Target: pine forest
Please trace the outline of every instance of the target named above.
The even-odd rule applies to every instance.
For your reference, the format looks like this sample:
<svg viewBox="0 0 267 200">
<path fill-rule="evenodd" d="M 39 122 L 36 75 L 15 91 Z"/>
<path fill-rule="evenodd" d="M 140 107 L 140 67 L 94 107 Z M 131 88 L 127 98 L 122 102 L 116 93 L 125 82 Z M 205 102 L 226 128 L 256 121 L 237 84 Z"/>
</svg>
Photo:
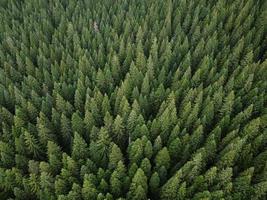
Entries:
<svg viewBox="0 0 267 200">
<path fill-rule="evenodd" d="M 7 200 L 267 200 L 267 0 L 56 0 L 0 0 L 0 200 Z"/>
</svg>

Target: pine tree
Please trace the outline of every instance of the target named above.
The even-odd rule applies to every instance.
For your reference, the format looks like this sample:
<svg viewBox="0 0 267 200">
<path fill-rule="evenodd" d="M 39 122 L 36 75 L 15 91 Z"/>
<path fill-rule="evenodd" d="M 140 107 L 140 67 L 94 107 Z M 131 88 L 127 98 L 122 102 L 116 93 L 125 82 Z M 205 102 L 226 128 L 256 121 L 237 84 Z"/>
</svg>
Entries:
<svg viewBox="0 0 267 200">
<path fill-rule="evenodd" d="M 69 148 L 72 141 L 70 140 L 72 140 L 72 136 L 70 120 L 63 114 L 62 113 L 60 122 L 61 126 L 60 128 L 61 132 L 61 137 L 63 145 L 63 147 L 69 150 L 71 148 Z"/>
<path fill-rule="evenodd" d="M 149 177 L 151 173 L 151 164 L 148 158 L 144 158 L 141 163 L 140 166 L 141 169 L 143 170 L 147 177 Z"/>
<path fill-rule="evenodd" d="M 143 80 L 141 89 L 141 93 L 144 95 L 148 95 L 150 90 L 149 81 L 149 76 L 147 72 Z"/>
<path fill-rule="evenodd" d="M 113 128 L 114 138 L 117 143 L 121 146 L 124 146 L 125 144 L 126 139 L 125 128 L 123 124 L 123 120 L 120 115 L 117 115 L 117 116 L 114 121 Z"/>
<path fill-rule="evenodd" d="M 77 200 L 82 198 L 81 193 L 81 189 L 80 185 L 79 185 L 75 183 L 73 183 L 71 191 L 68 193 L 68 199 L 73 199 Z"/>
<path fill-rule="evenodd" d="M 27 131 L 25 129 L 24 134 L 24 138 L 26 146 L 28 150 L 33 156 L 37 158 L 38 157 L 42 155 L 42 150 L 40 145 L 37 139 Z"/>
<path fill-rule="evenodd" d="M 82 195 L 83 199 L 96 199 L 97 195 L 97 191 L 98 192 L 96 188 L 89 175 L 87 173 L 84 178 L 82 190 Z"/>
<path fill-rule="evenodd" d="M 111 148 L 111 151 L 109 155 L 109 167 L 111 170 L 116 168 L 119 161 L 123 161 L 123 155 L 119 147 L 114 143 Z"/>
<path fill-rule="evenodd" d="M 95 124 L 95 119 L 93 117 L 92 113 L 90 111 L 86 110 L 85 113 L 84 122 L 86 131 L 89 132 L 90 132 L 92 128 Z"/>
<path fill-rule="evenodd" d="M 40 114 L 38 118 L 37 117 L 38 134 L 40 141 L 42 145 L 46 146 L 48 141 L 56 141 L 56 137 L 53 132 L 53 128 L 50 121 L 47 118 L 44 114 L 45 113 L 40 112 Z"/>
<path fill-rule="evenodd" d="M 106 91 L 107 89 L 106 83 L 105 76 L 102 70 L 101 69 L 100 67 L 99 70 L 97 72 L 96 79 L 97 87 L 102 91 Z"/>
<path fill-rule="evenodd" d="M 250 188 L 251 180 L 254 170 L 255 169 L 251 168 L 241 173 L 239 177 L 236 178 L 233 184 L 233 188 L 234 192 L 233 196 L 236 198 L 243 199 L 248 198 L 246 197 L 250 196 Z"/>
<path fill-rule="evenodd" d="M 182 144 L 179 138 L 175 138 L 177 139 L 172 140 L 169 145 L 168 148 L 168 152 L 169 150 L 170 157 L 172 161 L 176 161 L 177 159 L 181 157 L 181 155 L 180 155 L 182 151 Z"/>
<path fill-rule="evenodd" d="M 125 178 L 126 174 L 126 170 L 124 165 L 122 161 L 119 161 L 116 168 L 112 174 L 111 173 L 110 182 L 111 192 L 115 197 L 119 197 L 123 194 L 122 193 L 124 186 Z"/>
<path fill-rule="evenodd" d="M 7 168 L 9 168 L 13 166 L 14 166 L 14 158 L 15 154 L 14 153 L 14 149 L 7 143 L 3 143 L 5 142 L 0 141 L 0 156 L 1 166 L 3 166 Z"/>
<path fill-rule="evenodd" d="M 144 173 L 142 169 L 139 168 L 136 172 L 132 180 L 131 187 L 130 185 L 130 190 L 128 194 L 128 198 L 131 199 L 140 199 L 138 198 L 145 199 L 146 197 L 146 193 L 148 188 L 147 183 L 147 178 Z"/>
<path fill-rule="evenodd" d="M 155 161 L 156 167 L 159 168 L 163 166 L 167 169 L 170 167 L 170 158 L 168 150 L 165 146 L 164 148 L 161 149 L 156 156 Z"/>
<path fill-rule="evenodd" d="M 151 177 L 149 181 L 149 188 L 152 194 L 156 194 L 155 193 L 157 194 L 160 183 L 160 179 L 158 173 L 156 172 L 154 172 Z"/>
<path fill-rule="evenodd" d="M 139 139 L 135 140 L 131 145 L 130 143 L 129 150 L 129 158 L 130 162 L 135 163 L 140 163 L 143 158 L 143 145 L 141 140 Z"/>
<path fill-rule="evenodd" d="M 96 162 L 99 163 L 100 166 L 106 166 L 108 163 L 108 157 L 110 145 L 110 138 L 106 129 L 105 128 L 101 128 L 99 132 L 99 133 L 97 141 L 90 144 L 90 150 L 92 159 Z"/>
<path fill-rule="evenodd" d="M 78 113 L 74 113 L 72 116 L 71 122 L 72 126 L 72 127 L 73 132 L 76 132 L 80 134 L 80 135 L 84 135 L 84 124 L 82 118 L 80 117 Z"/>
<path fill-rule="evenodd" d="M 88 150 L 87 145 L 83 138 L 76 132 L 74 134 L 73 144 L 72 155 L 71 153 L 72 158 L 78 161 L 80 159 L 84 159 L 88 157 Z"/>
<path fill-rule="evenodd" d="M 50 199 L 54 198 L 54 180 L 52 176 L 45 172 L 42 172 L 40 176 L 40 198 L 45 199 Z"/>
<path fill-rule="evenodd" d="M 169 179 L 167 183 L 162 187 L 160 196 L 162 200 L 163 199 L 173 199 L 178 198 L 178 191 L 181 179 L 181 171 L 178 171 L 174 176 Z"/>
<path fill-rule="evenodd" d="M 54 174 L 58 174 L 60 172 L 62 165 L 61 161 L 62 159 L 62 153 L 60 147 L 56 144 L 51 141 L 48 141 L 47 148 L 47 152 L 49 164 L 50 168 L 51 166 L 51 170 Z"/>
<path fill-rule="evenodd" d="M 151 140 L 148 140 L 144 148 L 144 156 L 145 154 L 146 158 L 151 159 L 152 155 L 153 155 L 153 147 L 151 142 L 149 141 Z"/>
<path fill-rule="evenodd" d="M 82 78 L 78 80 L 77 88 L 75 92 L 74 102 L 75 108 L 82 112 L 84 108 L 83 109 L 84 102 L 85 104 L 85 99 L 86 89 L 82 80 Z"/>
</svg>

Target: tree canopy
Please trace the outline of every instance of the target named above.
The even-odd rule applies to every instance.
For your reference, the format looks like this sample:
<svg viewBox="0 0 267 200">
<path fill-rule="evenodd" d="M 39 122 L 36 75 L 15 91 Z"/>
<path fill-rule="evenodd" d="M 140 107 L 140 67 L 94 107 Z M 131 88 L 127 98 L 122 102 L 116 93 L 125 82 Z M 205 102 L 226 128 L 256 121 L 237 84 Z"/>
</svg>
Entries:
<svg viewBox="0 0 267 200">
<path fill-rule="evenodd" d="M 55 0 L 0 0 L 0 199 L 34 200 L 32 199 L 53 200 L 89 199 L 94 200 L 137 200 L 156 199 L 169 200 L 173 199 L 186 200 L 222 199 L 229 200 L 265 200 L 267 192 L 267 36 L 267 1 L 261 0 L 165 0 Z"/>
</svg>

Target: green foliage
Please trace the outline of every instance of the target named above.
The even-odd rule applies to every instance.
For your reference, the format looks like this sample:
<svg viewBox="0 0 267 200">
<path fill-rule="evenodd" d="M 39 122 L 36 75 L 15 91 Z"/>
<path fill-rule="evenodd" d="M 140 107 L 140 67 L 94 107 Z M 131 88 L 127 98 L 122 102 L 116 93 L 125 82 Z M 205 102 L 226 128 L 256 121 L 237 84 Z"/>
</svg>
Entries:
<svg viewBox="0 0 267 200">
<path fill-rule="evenodd" d="M 72 153 L 71 155 L 74 160 L 86 159 L 88 156 L 89 155 L 87 145 L 83 138 L 76 132 L 75 131 L 74 136 L 72 149 Z"/>
<path fill-rule="evenodd" d="M 60 147 L 56 144 L 50 141 L 49 141 L 47 146 L 47 150 L 49 165 L 51 167 L 51 171 L 55 174 L 58 174 L 60 172 L 62 165 L 61 161 L 62 159 L 62 153 Z"/>
<path fill-rule="evenodd" d="M 109 200 L 175 199 L 184 200 L 216 199 L 235 200 L 265 200 L 267 192 L 267 94 L 267 45 L 267 2 L 262 0 L 208 1 L 203 0 L 191 1 L 185 0 L 149 1 L 68 0 L 50 1 L 40 0 L 14 1 L 0 0 L 0 199 L 19 199 L 68 200 L 72 199 Z"/>
<path fill-rule="evenodd" d="M 140 198 L 141 199 L 146 199 L 146 193 L 148 188 L 147 184 L 147 180 L 146 175 L 145 175 L 143 170 L 139 168 L 136 172 L 132 180 L 130 187 L 129 193 L 127 194 L 129 199 L 133 199 L 136 200 Z"/>
</svg>

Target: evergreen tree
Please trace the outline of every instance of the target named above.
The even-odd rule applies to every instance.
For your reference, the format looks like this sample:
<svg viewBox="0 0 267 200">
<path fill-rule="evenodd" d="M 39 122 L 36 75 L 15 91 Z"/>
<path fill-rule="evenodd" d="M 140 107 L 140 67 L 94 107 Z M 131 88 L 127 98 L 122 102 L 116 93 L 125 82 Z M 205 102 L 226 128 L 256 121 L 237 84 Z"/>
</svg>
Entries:
<svg viewBox="0 0 267 200">
<path fill-rule="evenodd" d="M 62 153 L 60 147 L 56 144 L 50 141 L 49 141 L 47 146 L 47 150 L 49 165 L 51 167 L 51 171 L 55 174 L 58 174 L 60 172 L 62 165 L 61 161 L 62 159 Z"/>
<path fill-rule="evenodd" d="M 122 161 L 119 161 L 117 166 L 113 173 L 111 174 L 110 181 L 111 192 L 115 197 L 119 197 L 123 194 L 122 193 L 124 186 L 124 182 L 126 174 L 126 170 L 124 165 Z"/>
<path fill-rule="evenodd" d="M 109 167 L 110 169 L 114 169 L 116 168 L 119 161 L 123 161 L 123 155 L 119 147 L 114 143 L 111 148 L 111 151 L 109 155 Z"/>
<path fill-rule="evenodd" d="M 127 138 L 126 137 L 125 130 L 123 129 L 125 129 L 123 124 L 123 120 L 120 115 L 117 115 L 117 116 L 114 121 L 113 128 L 114 138 L 117 143 L 122 146 L 124 146 L 125 142 Z"/>
<path fill-rule="evenodd" d="M 7 143 L 5 143 L 1 141 L 0 144 L 0 153 L 1 157 L 0 158 L 1 162 L 1 166 L 3 166 L 7 168 L 9 168 L 13 166 L 14 164 L 14 151 L 12 147 L 13 146 L 11 146 Z"/>
<path fill-rule="evenodd" d="M 38 157 L 42 155 L 42 150 L 40 145 L 37 139 L 27 131 L 25 129 L 24 134 L 24 136 L 25 144 L 28 150 L 33 156 L 37 158 Z"/>
<path fill-rule="evenodd" d="M 82 189 L 82 195 L 83 199 L 96 199 L 97 195 L 97 191 L 98 192 L 92 180 L 90 179 L 92 179 L 87 173 L 84 177 L 84 179 Z"/>
<path fill-rule="evenodd" d="M 72 155 L 71 153 L 72 158 L 78 161 L 80 159 L 84 159 L 88 157 L 88 150 L 87 145 L 83 138 L 76 132 L 74 134 L 73 144 Z"/>
<path fill-rule="evenodd" d="M 146 193 L 148 188 L 147 183 L 147 178 L 144 173 L 142 169 L 138 168 L 132 180 L 132 182 L 130 186 L 130 189 L 128 194 L 128 198 L 131 199 L 137 199 L 141 198 L 142 199 L 146 199 Z"/>
<path fill-rule="evenodd" d="M 156 167 L 160 168 L 160 167 L 164 166 L 167 170 L 170 166 L 170 158 L 168 150 L 165 146 L 164 148 L 161 149 L 156 156 L 155 161 Z"/>
<path fill-rule="evenodd" d="M 54 135 L 53 130 L 51 123 L 46 117 L 44 114 L 45 113 L 40 112 L 40 114 L 38 118 L 37 119 L 38 133 L 40 140 L 41 144 L 46 146 L 48 141 L 49 140 L 54 141 L 56 140 L 56 136 Z"/>
<path fill-rule="evenodd" d="M 67 149 L 67 150 L 71 149 L 69 147 L 72 141 L 70 140 L 72 140 L 72 136 L 70 120 L 63 114 L 62 113 L 60 122 L 61 126 L 60 128 L 61 132 L 61 137 L 63 145 L 63 147 Z"/>
<path fill-rule="evenodd" d="M 156 194 L 155 193 L 157 194 L 159 186 L 160 186 L 160 180 L 159 176 L 157 172 L 154 172 L 151 177 L 149 181 L 149 187 L 152 194 Z"/>
<path fill-rule="evenodd" d="M 99 133 L 98 138 L 96 142 L 92 142 L 90 145 L 90 150 L 91 156 L 95 162 L 96 162 L 101 166 L 106 166 L 108 163 L 108 157 L 110 145 L 110 138 L 106 129 L 102 127 Z"/>
<path fill-rule="evenodd" d="M 72 116 L 71 122 L 72 126 L 72 127 L 73 132 L 76 132 L 80 134 L 80 135 L 84 135 L 84 124 L 82 118 L 80 117 L 78 113 L 74 113 Z"/>
</svg>

